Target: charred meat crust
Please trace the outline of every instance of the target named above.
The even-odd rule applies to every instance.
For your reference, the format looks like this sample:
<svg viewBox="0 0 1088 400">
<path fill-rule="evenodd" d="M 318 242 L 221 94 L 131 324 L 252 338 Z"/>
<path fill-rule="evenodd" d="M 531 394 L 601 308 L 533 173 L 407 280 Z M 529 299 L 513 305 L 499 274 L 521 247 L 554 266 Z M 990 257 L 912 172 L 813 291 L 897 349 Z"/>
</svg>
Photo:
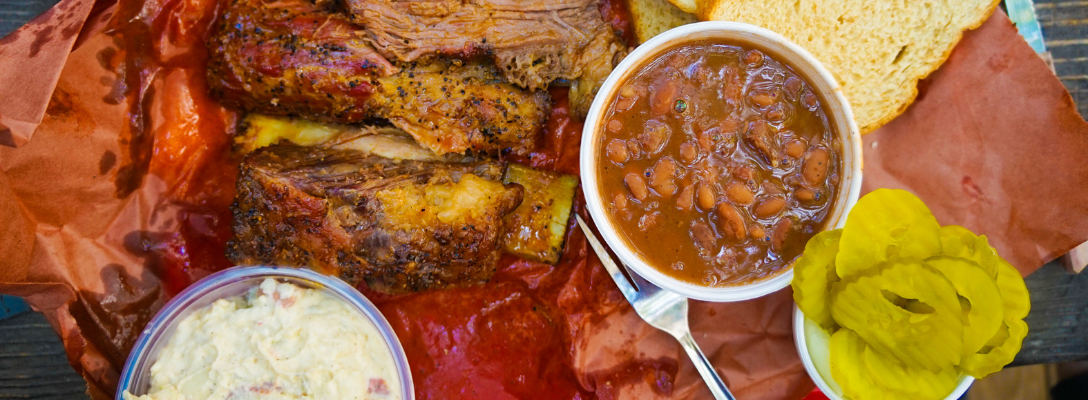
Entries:
<svg viewBox="0 0 1088 400">
<path fill-rule="evenodd" d="M 366 101 L 376 93 L 375 79 L 396 73 L 397 69 L 356 34 L 357 28 L 344 18 L 304 0 L 265 1 L 259 0 L 228 0 L 207 41 L 208 54 L 207 73 L 210 92 L 226 105 L 246 110 L 276 115 L 292 114 L 309 119 L 337 122 L 355 122 L 374 116 Z"/>
<path fill-rule="evenodd" d="M 518 154 L 527 154 L 534 150 L 552 103 L 547 91 L 528 91 L 504 82 L 493 66 L 479 62 L 465 63 L 455 60 L 435 60 L 428 63 L 409 63 L 403 72 L 378 80 L 379 95 L 370 102 L 380 116 L 410 134 L 422 145 L 439 154 L 469 152 L 495 154 L 498 150 L 507 149 Z"/>
<path fill-rule="evenodd" d="M 438 59 L 416 63 L 401 63 L 399 69 L 373 49 L 361 29 L 342 16 L 303 0 L 229 0 L 207 41 L 208 53 L 207 73 L 210 92 L 225 105 L 242 110 L 272 115 L 286 115 L 327 122 L 354 123 L 376 118 L 387 119 L 437 154 L 469 152 L 495 154 L 507 149 L 525 155 L 534 148 L 550 108 L 550 99 L 546 91 L 530 91 L 506 82 L 492 64 L 448 59 Z"/>
<path fill-rule="evenodd" d="M 494 161 L 455 163 L 423 161 L 395 161 L 350 150 L 276 145 L 248 155 L 242 163 L 233 210 L 235 235 L 227 245 L 227 257 L 238 265 L 271 265 L 305 267 L 341 277 L 351 283 L 364 280 L 373 288 L 390 294 L 476 284 L 489 280 L 494 271 L 502 246 L 503 216 L 519 206 L 524 193 L 520 185 L 500 183 L 505 165 Z"/>
</svg>

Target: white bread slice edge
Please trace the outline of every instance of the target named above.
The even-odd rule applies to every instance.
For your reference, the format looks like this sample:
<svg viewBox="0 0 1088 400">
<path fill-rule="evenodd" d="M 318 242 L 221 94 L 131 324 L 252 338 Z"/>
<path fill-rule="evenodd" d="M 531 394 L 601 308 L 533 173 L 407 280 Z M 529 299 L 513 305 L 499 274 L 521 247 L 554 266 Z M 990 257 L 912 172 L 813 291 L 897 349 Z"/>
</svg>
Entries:
<svg viewBox="0 0 1088 400">
<path fill-rule="evenodd" d="M 948 57 L 965 30 L 977 28 L 987 19 L 1001 0 L 709 0 L 698 14 L 708 20 L 735 21 L 757 25 L 779 33 L 811 52 L 838 80 L 852 108 L 859 127 L 863 134 L 874 130 L 903 113 L 918 94 L 917 82 L 936 70 Z"/>
<path fill-rule="evenodd" d="M 638 43 L 642 43 L 663 32 L 682 25 L 699 21 L 695 15 L 682 11 L 667 0 L 627 0 L 627 5 L 632 17 L 632 23 Z"/>
</svg>

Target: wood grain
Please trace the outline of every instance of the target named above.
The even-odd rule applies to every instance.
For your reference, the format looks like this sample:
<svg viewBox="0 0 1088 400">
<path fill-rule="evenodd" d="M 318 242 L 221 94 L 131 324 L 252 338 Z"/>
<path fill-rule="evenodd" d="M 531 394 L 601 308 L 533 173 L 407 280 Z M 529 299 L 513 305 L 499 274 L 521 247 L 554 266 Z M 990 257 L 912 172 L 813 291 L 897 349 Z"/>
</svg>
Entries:
<svg viewBox="0 0 1088 400">
<path fill-rule="evenodd" d="M 1014 361 L 1014 365 L 1050 363 L 1088 359 L 1088 273 L 1070 274 L 1057 262 L 1047 264 L 1025 279 L 1031 298 L 1031 311 L 1025 320 L 1029 327 L 1029 332 L 1023 343 L 1023 347 Z"/>
<path fill-rule="evenodd" d="M 966 395 L 966 400 L 985 400 L 1006 399 L 1029 400 L 1049 400 L 1049 389 L 1058 381 L 1056 367 L 1052 365 L 1031 365 L 1014 368 L 1007 368 L 974 382 Z"/>
<path fill-rule="evenodd" d="M 86 394 L 86 383 L 68 364 L 61 341 L 41 313 L 27 312 L 0 322 L 0 399 L 90 399 Z"/>
<path fill-rule="evenodd" d="M 58 2 L 58 0 L 0 0 L 0 37 L 3 37 L 45 11 Z"/>
<path fill-rule="evenodd" d="M 1047 48 L 1052 54 L 1056 73 L 1071 94 L 1082 116 L 1088 115 L 1088 0 L 1035 0 L 1037 18 L 1040 23 Z"/>
</svg>

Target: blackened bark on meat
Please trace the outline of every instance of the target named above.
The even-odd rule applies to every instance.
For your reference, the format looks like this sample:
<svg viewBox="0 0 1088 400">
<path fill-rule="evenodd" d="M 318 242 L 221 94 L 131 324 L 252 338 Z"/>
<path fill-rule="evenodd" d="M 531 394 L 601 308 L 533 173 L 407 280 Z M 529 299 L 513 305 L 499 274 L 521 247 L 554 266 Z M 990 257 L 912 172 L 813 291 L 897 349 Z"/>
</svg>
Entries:
<svg viewBox="0 0 1088 400">
<path fill-rule="evenodd" d="M 527 154 L 533 150 L 543 129 L 551 104 L 550 95 L 545 91 L 531 92 L 504 82 L 493 66 L 478 62 L 465 64 L 451 60 L 435 60 L 425 64 L 407 66 L 404 72 L 377 80 L 380 96 L 375 96 L 371 103 L 380 116 L 410 134 L 421 144 L 438 154 L 451 153 L 463 153 L 467 150 L 478 153 L 495 153 L 499 150 L 508 149 L 518 154 Z"/>
<path fill-rule="evenodd" d="M 365 281 L 377 291 L 399 293 L 475 284 L 487 281 L 493 273 L 502 247 L 502 217 L 519 206 L 524 193 L 520 185 L 500 183 L 504 166 L 498 162 L 454 163 L 427 161 L 395 161 L 351 150 L 277 145 L 249 154 L 242 163 L 233 212 L 234 236 L 228 243 L 227 256 L 238 265 L 272 265 L 305 267 L 341 277 L 350 282 Z"/>
<path fill-rule="evenodd" d="M 229 0 L 208 41 L 209 57 L 207 65 L 210 91 L 226 105 L 267 114 L 282 115 L 292 114 L 311 119 L 340 122 L 353 122 L 374 116 L 366 103 L 376 91 L 374 79 L 396 73 L 397 69 L 356 34 L 359 29 L 342 17 L 304 0 L 263 1 L 259 0 Z"/>
<path fill-rule="evenodd" d="M 534 149 L 550 107 L 550 100 L 546 92 L 522 89 L 504 81 L 501 74 L 491 64 L 463 62 L 459 60 L 435 59 L 419 63 L 406 63 L 399 69 L 374 50 L 362 29 L 327 9 L 329 2 L 313 4 L 307 0 L 229 0 L 207 43 L 209 54 L 207 72 L 210 91 L 226 105 L 248 111 L 272 115 L 286 115 L 327 122 L 354 123 L 374 118 L 388 119 L 437 154 L 469 152 L 495 154 L 507 149 L 519 154 L 526 154 Z"/>
</svg>

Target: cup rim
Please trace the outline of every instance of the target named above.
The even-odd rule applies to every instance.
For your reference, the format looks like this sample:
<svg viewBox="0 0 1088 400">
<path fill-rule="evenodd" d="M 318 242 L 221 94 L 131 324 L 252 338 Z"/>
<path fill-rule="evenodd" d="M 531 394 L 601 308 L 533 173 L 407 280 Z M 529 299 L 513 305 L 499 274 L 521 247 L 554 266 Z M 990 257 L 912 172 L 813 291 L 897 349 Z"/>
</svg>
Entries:
<svg viewBox="0 0 1088 400">
<path fill-rule="evenodd" d="M 793 308 L 793 320 L 795 344 L 803 365 L 806 372 L 822 393 L 831 400 L 844 400 L 841 394 L 836 392 L 832 389 L 827 381 L 817 369 L 808 348 L 808 342 L 805 332 L 805 328 L 806 324 L 814 324 L 816 323 L 806 318 L 803 313 L 795 304 Z M 965 374 L 959 378 L 956 388 L 943 400 L 957 400 L 968 390 L 975 380 L 972 376 Z M 829 376 L 828 379 L 834 379 Z"/>
<path fill-rule="evenodd" d="M 861 136 L 849 104 L 838 82 L 824 66 L 806 50 L 775 32 L 756 26 L 740 22 L 708 21 L 679 26 L 652 38 L 639 46 L 620 62 L 601 86 L 590 108 L 583 127 L 580 157 L 582 189 L 590 216 L 607 244 L 624 263 L 641 276 L 657 286 L 694 299 L 718 302 L 740 301 L 760 297 L 784 288 L 792 281 L 793 267 L 767 278 L 735 286 L 709 287 L 684 282 L 660 272 L 643 259 L 620 234 L 604 210 L 604 201 L 598 184 L 596 159 L 598 155 L 597 137 L 606 106 L 621 81 L 662 52 L 680 44 L 708 39 L 741 40 L 763 50 L 780 55 L 794 55 L 805 64 L 787 63 L 796 70 L 805 69 L 809 72 L 805 76 L 815 88 L 818 80 L 823 89 L 819 91 L 829 106 L 825 109 L 835 128 L 842 143 L 843 178 L 840 182 L 838 198 L 828 214 L 824 230 L 840 228 L 845 224 L 846 215 L 860 195 L 862 175 L 862 161 Z"/>
<path fill-rule="evenodd" d="M 170 339 L 173 332 L 167 330 L 172 319 L 188 309 L 211 292 L 225 285 L 257 278 L 282 278 L 307 281 L 314 285 L 313 289 L 326 292 L 339 301 L 343 301 L 361 314 L 374 325 L 391 353 L 397 372 L 404 399 L 414 399 L 414 387 L 411 373 L 405 352 L 391 326 L 374 304 L 357 290 L 338 278 L 303 268 L 264 266 L 236 266 L 213 273 L 187 287 L 160 309 L 143 330 L 130 352 L 122 370 L 115 395 L 115 400 L 124 400 L 123 393 L 134 384 L 138 365 L 147 364 L 148 370 L 155 360 L 147 360 L 148 352 L 157 341 Z"/>
</svg>

